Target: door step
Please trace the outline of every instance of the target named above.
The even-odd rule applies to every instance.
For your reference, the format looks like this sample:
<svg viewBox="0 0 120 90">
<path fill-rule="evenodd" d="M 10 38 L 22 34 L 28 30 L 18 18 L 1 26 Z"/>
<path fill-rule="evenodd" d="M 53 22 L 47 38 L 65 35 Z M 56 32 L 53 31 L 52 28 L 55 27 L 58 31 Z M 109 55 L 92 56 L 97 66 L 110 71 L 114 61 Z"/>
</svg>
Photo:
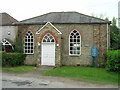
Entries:
<svg viewBox="0 0 120 90">
<path fill-rule="evenodd" d="M 37 69 L 37 71 L 44 71 L 51 70 L 55 68 L 55 66 L 51 66 L 43 65 L 41 67 L 40 65 Z"/>
</svg>

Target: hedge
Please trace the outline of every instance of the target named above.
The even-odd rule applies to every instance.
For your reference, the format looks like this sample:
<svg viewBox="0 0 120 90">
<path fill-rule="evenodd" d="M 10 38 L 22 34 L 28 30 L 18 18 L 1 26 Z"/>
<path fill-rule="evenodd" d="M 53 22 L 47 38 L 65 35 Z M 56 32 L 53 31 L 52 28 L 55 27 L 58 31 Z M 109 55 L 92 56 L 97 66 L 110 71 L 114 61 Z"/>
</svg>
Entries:
<svg viewBox="0 0 120 90">
<path fill-rule="evenodd" d="M 120 65 L 120 50 L 113 50 L 108 52 L 107 51 L 106 55 L 105 55 L 107 60 L 106 65 L 106 70 L 111 71 L 120 71 L 120 67 L 119 69 Z"/>
<path fill-rule="evenodd" d="M 27 56 L 22 53 L 11 53 L 1 52 L 2 54 L 2 64 L 3 68 L 5 66 L 16 66 L 23 65 L 24 64 L 25 56 Z"/>
</svg>

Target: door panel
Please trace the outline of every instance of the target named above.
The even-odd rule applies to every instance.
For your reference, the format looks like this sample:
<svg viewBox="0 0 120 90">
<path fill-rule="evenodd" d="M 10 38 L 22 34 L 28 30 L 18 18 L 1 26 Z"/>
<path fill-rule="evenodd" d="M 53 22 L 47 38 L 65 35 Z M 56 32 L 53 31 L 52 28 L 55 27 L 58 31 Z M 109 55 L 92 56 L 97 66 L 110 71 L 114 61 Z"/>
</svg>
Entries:
<svg viewBox="0 0 120 90">
<path fill-rule="evenodd" d="M 50 65 L 54 66 L 55 64 L 55 43 L 42 43 L 42 50 L 41 48 L 42 52 L 41 50 L 42 54 L 41 57 L 42 55 L 41 61 L 41 65 Z"/>
</svg>

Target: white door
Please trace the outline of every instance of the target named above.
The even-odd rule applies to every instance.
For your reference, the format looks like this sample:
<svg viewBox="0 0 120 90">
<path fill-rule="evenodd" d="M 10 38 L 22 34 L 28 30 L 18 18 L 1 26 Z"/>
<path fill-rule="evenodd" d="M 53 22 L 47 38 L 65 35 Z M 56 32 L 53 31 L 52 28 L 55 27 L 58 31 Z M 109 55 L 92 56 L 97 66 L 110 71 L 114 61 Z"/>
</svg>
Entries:
<svg viewBox="0 0 120 90">
<path fill-rule="evenodd" d="M 41 47 L 41 65 L 44 65 L 55 66 L 55 44 L 53 38 L 54 40 L 53 36 L 49 34 L 48 36 L 46 35 L 44 36 L 43 41 Z M 51 37 L 52 36 L 52 39 L 48 37 Z M 46 36 L 47 36 L 47 37 L 46 38 Z"/>
</svg>

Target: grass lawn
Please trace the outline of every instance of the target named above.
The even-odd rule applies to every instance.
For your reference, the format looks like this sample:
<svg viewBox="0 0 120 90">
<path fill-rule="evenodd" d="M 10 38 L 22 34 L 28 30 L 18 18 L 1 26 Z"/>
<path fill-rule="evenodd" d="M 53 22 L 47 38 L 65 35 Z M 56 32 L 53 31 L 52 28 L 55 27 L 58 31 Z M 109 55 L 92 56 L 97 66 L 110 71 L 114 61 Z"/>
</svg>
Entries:
<svg viewBox="0 0 120 90">
<path fill-rule="evenodd" d="M 23 73 L 32 71 L 36 69 L 36 67 L 32 66 L 18 66 L 16 67 L 3 67 L 2 70 L 4 72 L 19 73 Z"/>
<path fill-rule="evenodd" d="M 52 70 L 46 71 L 42 73 L 43 75 L 54 76 L 65 77 L 81 81 L 91 82 L 106 83 L 114 84 L 118 84 L 118 74 L 113 72 L 107 72 L 105 69 L 101 68 L 86 67 L 68 67 L 64 66 L 62 67 L 56 68 Z"/>
</svg>

